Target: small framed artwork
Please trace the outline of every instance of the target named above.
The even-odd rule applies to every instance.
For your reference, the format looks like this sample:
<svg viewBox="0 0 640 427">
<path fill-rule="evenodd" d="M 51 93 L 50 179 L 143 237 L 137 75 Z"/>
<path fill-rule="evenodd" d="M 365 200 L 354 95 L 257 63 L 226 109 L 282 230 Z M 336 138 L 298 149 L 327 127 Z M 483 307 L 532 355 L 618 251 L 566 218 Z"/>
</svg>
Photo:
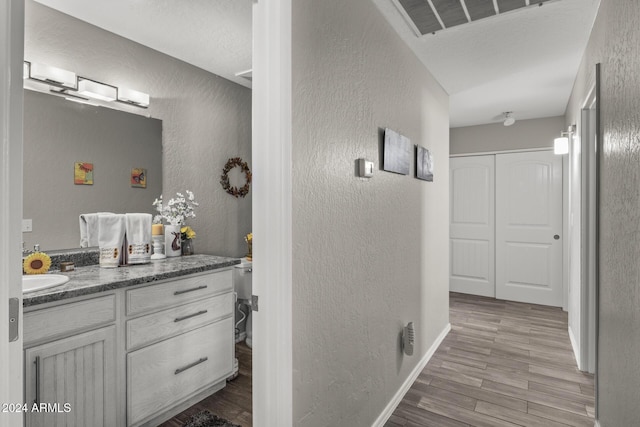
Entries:
<svg viewBox="0 0 640 427">
<path fill-rule="evenodd" d="M 145 168 L 133 168 L 131 171 L 131 187 L 146 188 L 147 172 Z"/>
<path fill-rule="evenodd" d="M 406 137 L 386 127 L 384 134 L 384 145 L 383 168 L 386 171 L 407 175 L 410 173 L 410 140 Z"/>
<path fill-rule="evenodd" d="M 423 147 L 416 145 L 416 178 L 426 181 L 433 182 L 433 160 L 431 152 L 427 149 Z"/>
<path fill-rule="evenodd" d="M 84 162 L 75 162 L 74 169 L 74 185 L 93 185 L 93 177 L 94 167 L 92 163 Z"/>
</svg>

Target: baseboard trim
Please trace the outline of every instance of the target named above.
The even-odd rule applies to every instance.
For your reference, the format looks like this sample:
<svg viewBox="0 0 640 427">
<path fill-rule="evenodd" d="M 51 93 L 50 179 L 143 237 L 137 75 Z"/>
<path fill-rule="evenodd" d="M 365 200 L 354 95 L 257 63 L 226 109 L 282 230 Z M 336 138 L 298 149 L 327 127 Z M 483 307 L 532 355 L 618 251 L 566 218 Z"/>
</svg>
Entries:
<svg viewBox="0 0 640 427">
<path fill-rule="evenodd" d="M 436 351 L 448 333 L 451 329 L 451 324 L 448 323 L 422 358 L 401 386 L 376 420 L 372 425 L 372 427 L 383 427 L 384 425 L 389 419 L 403 398 Z"/>
<path fill-rule="evenodd" d="M 580 349 L 575 338 L 575 336 L 571 327 L 568 327 L 568 332 L 575 359 L 577 363 L 577 366 L 579 370 L 583 370 L 582 368 L 580 354 Z"/>
</svg>

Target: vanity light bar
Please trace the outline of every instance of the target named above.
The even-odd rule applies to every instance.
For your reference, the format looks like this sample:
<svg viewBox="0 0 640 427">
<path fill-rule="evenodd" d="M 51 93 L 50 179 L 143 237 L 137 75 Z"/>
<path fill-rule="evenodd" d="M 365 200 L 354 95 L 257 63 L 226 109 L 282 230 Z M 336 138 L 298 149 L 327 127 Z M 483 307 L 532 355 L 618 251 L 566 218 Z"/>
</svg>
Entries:
<svg viewBox="0 0 640 427">
<path fill-rule="evenodd" d="M 49 91 L 58 95 L 67 96 L 84 100 L 91 98 L 107 102 L 117 101 L 129 105 L 142 108 L 147 108 L 150 104 L 150 96 L 145 93 L 125 88 L 121 88 L 79 76 L 72 72 L 43 64 L 24 61 L 23 70 L 23 78 L 49 84 Z M 25 88 L 30 88 L 33 90 L 44 91 L 39 88 L 33 88 L 33 85 L 29 86 L 25 82 Z"/>
<path fill-rule="evenodd" d="M 149 95 L 141 92 L 125 88 L 118 88 L 117 100 L 121 102 L 145 108 L 149 106 Z"/>
<path fill-rule="evenodd" d="M 75 73 L 58 68 L 34 62 L 30 64 L 30 71 L 29 78 L 46 83 L 69 88 L 76 89 L 77 77 Z"/>
</svg>

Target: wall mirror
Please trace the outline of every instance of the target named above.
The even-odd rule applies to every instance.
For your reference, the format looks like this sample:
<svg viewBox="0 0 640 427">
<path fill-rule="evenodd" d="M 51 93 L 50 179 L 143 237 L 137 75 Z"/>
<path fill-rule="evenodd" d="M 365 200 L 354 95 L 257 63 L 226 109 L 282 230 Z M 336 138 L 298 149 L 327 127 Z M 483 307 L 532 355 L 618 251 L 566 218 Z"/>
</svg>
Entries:
<svg viewBox="0 0 640 427">
<path fill-rule="evenodd" d="M 24 158 L 23 183 L 24 187 L 23 218 L 31 221 L 32 232 L 22 232 L 26 248 L 32 249 L 34 244 L 39 244 L 42 250 L 78 248 L 80 243 L 79 214 L 95 212 L 112 212 L 116 213 L 139 212 L 155 213 L 152 203 L 162 192 L 162 121 L 113 109 L 74 102 L 58 96 L 24 90 Z M 76 162 L 93 164 L 92 184 L 75 184 L 74 179 Z M 138 186 L 132 176 L 132 169 L 144 169 L 146 187 Z"/>
</svg>

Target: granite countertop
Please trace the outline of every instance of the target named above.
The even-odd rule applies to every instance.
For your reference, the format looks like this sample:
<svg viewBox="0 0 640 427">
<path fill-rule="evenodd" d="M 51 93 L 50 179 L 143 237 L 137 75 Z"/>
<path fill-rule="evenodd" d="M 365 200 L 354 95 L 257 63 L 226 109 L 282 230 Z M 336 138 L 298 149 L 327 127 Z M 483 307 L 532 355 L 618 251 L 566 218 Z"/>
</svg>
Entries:
<svg viewBox="0 0 640 427">
<path fill-rule="evenodd" d="M 111 290 L 202 272 L 233 266 L 240 263 L 241 259 L 207 255 L 192 255 L 169 258 L 162 261 L 154 261 L 148 264 L 134 265 L 115 268 L 102 268 L 98 265 L 78 267 L 73 271 L 61 273 L 57 271 L 52 271 L 52 273 L 67 275 L 70 280 L 62 285 L 30 293 L 24 294 L 23 299 L 23 306 L 26 307 Z"/>
</svg>

